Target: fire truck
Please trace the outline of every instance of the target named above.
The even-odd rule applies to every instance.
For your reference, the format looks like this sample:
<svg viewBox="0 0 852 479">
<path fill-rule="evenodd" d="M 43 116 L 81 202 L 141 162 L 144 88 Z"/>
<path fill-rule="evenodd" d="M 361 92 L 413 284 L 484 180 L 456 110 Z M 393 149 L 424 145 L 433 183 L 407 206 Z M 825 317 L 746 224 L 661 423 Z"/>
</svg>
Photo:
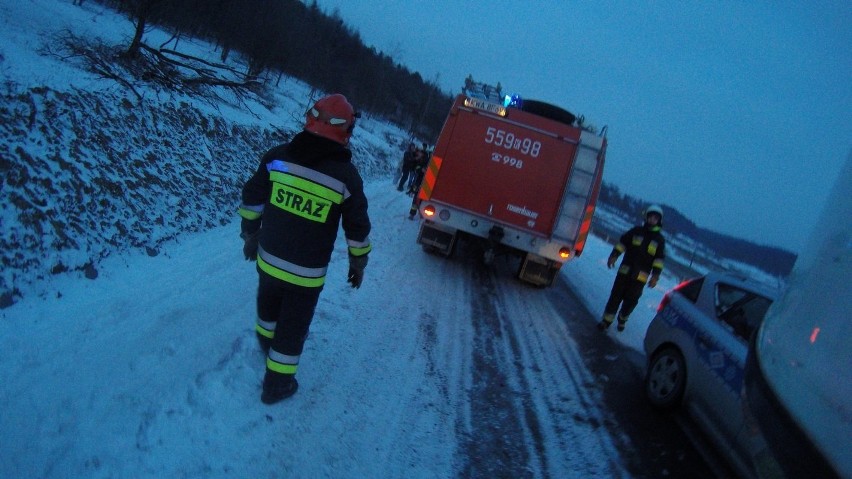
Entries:
<svg viewBox="0 0 852 479">
<path fill-rule="evenodd" d="M 516 95 L 499 97 L 499 88 L 483 86 L 476 91 L 467 88 L 455 99 L 436 143 L 416 198 L 416 206 L 421 220 L 417 241 L 425 250 L 449 257 L 460 240 L 479 243 L 486 265 L 502 254 L 519 258 L 518 279 L 539 286 L 550 286 L 564 263 L 581 255 L 590 229 L 602 178 L 606 146 L 606 127 L 598 134 L 578 124 L 577 117 L 566 110 L 545 102 L 523 99 Z"/>
</svg>

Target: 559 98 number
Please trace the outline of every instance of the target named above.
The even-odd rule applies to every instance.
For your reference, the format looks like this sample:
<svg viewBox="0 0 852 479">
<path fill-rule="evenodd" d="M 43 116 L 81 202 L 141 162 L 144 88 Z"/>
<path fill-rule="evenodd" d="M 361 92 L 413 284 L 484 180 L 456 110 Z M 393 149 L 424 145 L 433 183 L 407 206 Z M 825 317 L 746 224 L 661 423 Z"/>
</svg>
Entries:
<svg viewBox="0 0 852 479">
<path fill-rule="evenodd" d="M 535 158 L 539 156 L 542 146 L 540 142 L 524 137 L 517 137 L 514 133 L 505 131 L 494 127 L 488 127 L 485 136 L 485 142 L 500 147 L 510 150 L 514 149 L 524 154 Z"/>
</svg>

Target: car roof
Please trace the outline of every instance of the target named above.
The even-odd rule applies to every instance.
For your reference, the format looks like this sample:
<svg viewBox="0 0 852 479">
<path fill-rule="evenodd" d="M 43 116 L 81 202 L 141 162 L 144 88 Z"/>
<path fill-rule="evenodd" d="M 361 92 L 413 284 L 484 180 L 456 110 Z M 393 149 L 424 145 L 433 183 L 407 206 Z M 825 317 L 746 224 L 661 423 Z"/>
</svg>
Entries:
<svg viewBox="0 0 852 479">
<path fill-rule="evenodd" d="M 780 285 L 775 286 L 762 282 L 757 281 L 745 275 L 736 273 L 713 271 L 704 275 L 704 277 L 714 283 L 723 283 L 753 292 L 774 301 L 780 296 Z"/>
</svg>

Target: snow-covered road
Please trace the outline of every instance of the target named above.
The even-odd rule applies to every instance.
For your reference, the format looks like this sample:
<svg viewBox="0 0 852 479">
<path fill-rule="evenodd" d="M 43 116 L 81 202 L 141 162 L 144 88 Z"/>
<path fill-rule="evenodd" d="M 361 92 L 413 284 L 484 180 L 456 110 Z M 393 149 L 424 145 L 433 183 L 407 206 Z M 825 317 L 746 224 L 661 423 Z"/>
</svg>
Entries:
<svg viewBox="0 0 852 479">
<path fill-rule="evenodd" d="M 153 258 L 140 253 L 109 259 L 94 282 L 73 274 L 54 277 L 42 298 L 31 295 L 2 313 L 0 324 L 0 395 L 2 446 L 0 473 L 3 477 L 490 477 L 628 477 L 610 432 L 601 425 L 611 421 L 601 404 L 600 391 L 574 345 L 571 332 L 542 290 L 521 284 L 512 277 L 514 266 L 499 260 L 492 270 L 461 257 L 450 261 L 424 253 L 416 243 L 417 223 L 406 219 L 409 200 L 383 181 L 368 184 L 375 247 L 362 289 L 352 291 L 345 282 L 346 256 L 342 241 L 338 245 L 299 371 L 301 390 L 287 402 L 269 408 L 258 401 L 264 360 L 253 338 L 255 274 L 253 265 L 242 260 L 236 224 L 184 237 Z"/>
</svg>

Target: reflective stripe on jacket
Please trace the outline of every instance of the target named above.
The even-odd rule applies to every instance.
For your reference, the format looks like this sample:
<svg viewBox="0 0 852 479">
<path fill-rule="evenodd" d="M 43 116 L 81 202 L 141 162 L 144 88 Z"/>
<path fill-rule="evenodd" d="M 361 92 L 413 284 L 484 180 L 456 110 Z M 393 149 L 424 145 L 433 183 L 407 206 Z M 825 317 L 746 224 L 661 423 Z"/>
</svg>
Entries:
<svg viewBox="0 0 852 479">
<path fill-rule="evenodd" d="M 250 234 L 260 229 L 257 265 L 260 271 L 288 283 L 303 287 L 319 287 L 323 285 L 339 227 L 342 224 L 350 254 L 358 256 L 368 254 L 372 247 L 368 237 L 371 227 L 367 211 L 367 200 L 363 190 L 363 182 L 356 168 L 351 162 L 351 151 L 340 144 L 303 131 L 294 137 L 290 143 L 273 148 L 264 155 L 256 172 L 244 186 L 239 213 L 242 219 L 241 232 Z"/>
<path fill-rule="evenodd" d="M 631 279 L 646 283 L 650 275 L 659 275 L 663 271 L 665 255 L 665 239 L 662 234 L 660 227 L 649 228 L 644 226 L 636 226 L 626 232 L 612 250 L 611 255 L 618 256 L 624 252 L 624 257 L 617 273 L 629 275 Z"/>
</svg>

